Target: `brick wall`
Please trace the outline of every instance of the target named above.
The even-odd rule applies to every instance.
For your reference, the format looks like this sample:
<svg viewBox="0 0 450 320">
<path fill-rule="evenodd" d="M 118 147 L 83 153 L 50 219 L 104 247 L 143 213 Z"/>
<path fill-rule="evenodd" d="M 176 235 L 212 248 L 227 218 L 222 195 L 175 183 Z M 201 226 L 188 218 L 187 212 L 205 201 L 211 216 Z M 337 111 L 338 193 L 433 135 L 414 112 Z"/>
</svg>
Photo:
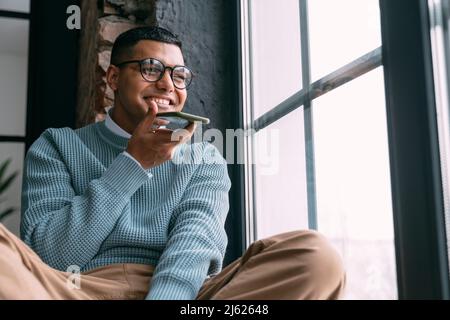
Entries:
<svg viewBox="0 0 450 320">
<path fill-rule="evenodd" d="M 80 52 L 78 76 L 77 128 L 103 119 L 105 114 L 104 108 L 113 104 L 113 92 L 106 84 L 106 71 L 109 65 L 111 49 L 116 37 L 123 32 L 134 27 L 142 25 L 151 25 L 155 23 L 155 0 L 102 0 L 98 1 L 88 0 L 81 0 L 82 25 L 80 37 Z"/>
</svg>

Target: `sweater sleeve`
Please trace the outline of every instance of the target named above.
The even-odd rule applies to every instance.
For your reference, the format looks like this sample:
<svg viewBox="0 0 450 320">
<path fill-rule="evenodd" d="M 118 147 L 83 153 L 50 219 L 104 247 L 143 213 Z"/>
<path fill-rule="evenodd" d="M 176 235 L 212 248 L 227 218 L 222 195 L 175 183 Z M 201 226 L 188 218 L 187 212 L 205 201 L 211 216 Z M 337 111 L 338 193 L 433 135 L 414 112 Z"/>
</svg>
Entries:
<svg viewBox="0 0 450 320">
<path fill-rule="evenodd" d="M 224 226 L 229 207 L 228 194 L 231 185 L 225 160 L 220 156 L 222 160 L 218 163 L 201 164 L 197 166 L 196 170 L 184 193 L 181 201 L 174 213 L 174 224 L 170 231 L 166 248 L 162 254 L 153 275 L 150 290 L 147 296 L 148 300 L 163 300 L 167 299 L 180 300 L 190 300 L 195 299 L 208 273 L 211 274 L 220 272 L 227 244 L 227 237 Z M 211 145 L 207 143 L 206 153 L 215 152 L 220 155 L 217 149 Z"/>
<path fill-rule="evenodd" d="M 61 157 L 49 133 L 45 132 L 32 146 L 28 152 L 25 161 L 22 194 L 22 204 L 21 237 L 48 265 L 59 270 L 65 271 L 68 266 L 76 265 L 81 268 L 95 256 L 103 242 L 113 229 L 118 219 L 126 210 L 130 199 L 137 189 L 150 179 L 146 172 L 131 159 L 123 154 L 119 154 L 99 178 L 91 181 L 83 194 L 76 194 L 72 186 L 72 177 Z M 79 167 L 80 174 L 87 169 Z"/>
</svg>

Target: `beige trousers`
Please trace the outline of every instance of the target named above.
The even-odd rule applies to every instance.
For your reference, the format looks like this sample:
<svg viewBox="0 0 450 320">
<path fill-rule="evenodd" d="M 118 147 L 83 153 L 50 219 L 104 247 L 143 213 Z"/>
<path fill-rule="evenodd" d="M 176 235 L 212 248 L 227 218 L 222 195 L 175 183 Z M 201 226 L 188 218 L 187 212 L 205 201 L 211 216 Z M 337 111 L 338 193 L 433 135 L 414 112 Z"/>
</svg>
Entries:
<svg viewBox="0 0 450 320">
<path fill-rule="evenodd" d="M 281 234 L 254 242 L 246 251 L 244 255 L 224 268 L 219 274 L 205 280 L 197 296 L 197 300 L 214 299 L 245 299 L 250 300 L 263 299 L 287 299 L 291 300 L 304 299 L 338 299 L 343 292 L 345 284 L 345 274 L 340 257 L 323 236 L 313 231 L 295 231 Z M 144 299 L 149 290 L 154 267 L 149 265 L 135 264 L 114 264 L 92 270 L 78 275 L 73 273 L 59 271 L 48 266 L 22 241 L 0 224 L 0 299 Z"/>
</svg>

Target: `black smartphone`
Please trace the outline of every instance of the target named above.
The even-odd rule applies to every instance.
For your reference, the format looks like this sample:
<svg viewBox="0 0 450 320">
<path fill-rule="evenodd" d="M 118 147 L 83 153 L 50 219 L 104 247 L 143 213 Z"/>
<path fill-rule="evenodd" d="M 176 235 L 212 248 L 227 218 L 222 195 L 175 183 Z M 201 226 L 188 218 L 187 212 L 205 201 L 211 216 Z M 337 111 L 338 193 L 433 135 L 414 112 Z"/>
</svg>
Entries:
<svg viewBox="0 0 450 320">
<path fill-rule="evenodd" d="M 187 127 L 190 123 L 195 122 L 200 122 L 203 124 L 207 124 L 211 121 L 207 118 L 183 112 L 162 112 L 164 113 L 159 113 L 155 116 L 161 119 L 169 121 L 170 122 L 162 127 L 164 127 L 171 130 L 182 129 Z"/>
</svg>

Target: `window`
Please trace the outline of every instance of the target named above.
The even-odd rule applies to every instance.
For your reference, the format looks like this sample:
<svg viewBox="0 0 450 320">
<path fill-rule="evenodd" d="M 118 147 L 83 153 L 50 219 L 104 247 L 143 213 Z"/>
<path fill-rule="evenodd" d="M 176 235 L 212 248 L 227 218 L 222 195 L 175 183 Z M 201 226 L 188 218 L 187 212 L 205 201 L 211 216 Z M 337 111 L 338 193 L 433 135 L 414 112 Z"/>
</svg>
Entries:
<svg viewBox="0 0 450 320">
<path fill-rule="evenodd" d="M 251 235 L 247 242 L 296 229 L 316 229 L 326 235 L 343 257 L 348 279 L 346 299 L 397 299 L 397 291 L 393 220 L 383 72 L 381 61 L 381 40 L 379 2 L 375 0 L 318 0 L 310 1 L 286 0 L 282 2 L 272 0 L 248 0 L 241 3 L 242 28 L 244 123 L 257 132 L 248 139 L 247 149 L 250 155 L 246 173 L 247 189 L 247 221 Z M 268 162 L 277 164 L 269 171 L 266 167 Z"/>
<path fill-rule="evenodd" d="M 450 173 L 449 161 L 450 159 L 450 105 L 448 88 L 449 88 L 448 78 L 450 75 L 449 69 L 450 65 L 450 43 L 449 38 L 448 23 L 450 16 L 450 1 L 446 0 L 430 0 L 428 3 L 430 8 L 431 32 L 433 58 L 434 78 L 436 89 L 436 96 L 437 118 L 439 137 L 440 160 L 441 168 L 443 194 L 447 242 L 447 255 L 450 263 Z"/>
<path fill-rule="evenodd" d="M 26 131 L 27 103 L 28 90 L 27 86 L 28 74 L 29 15 L 30 1 L 12 1 L 0 0 L 0 94 L 1 98 L 0 103 L 0 164 L 8 158 L 13 160 L 8 168 L 9 173 L 19 171 L 18 175 L 11 186 L 4 195 L 4 201 L 0 203 L 0 209 L 14 207 L 16 211 L 1 222 L 17 235 L 19 232 L 20 200 L 23 162 L 25 153 Z"/>
<path fill-rule="evenodd" d="M 28 57 L 28 35 L 29 21 L 20 19 L 0 17 L 0 40 L 2 44 L 0 51 L 0 95 L 2 98 L 0 102 L 0 111 L 2 115 L 0 119 L 0 135 L 5 136 L 25 136 L 26 103 L 27 95 L 27 79 Z"/>
<path fill-rule="evenodd" d="M 254 140 L 255 146 L 255 194 L 257 215 L 256 220 L 256 233 L 260 239 L 275 234 L 295 230 L 308 228 L 308 222 L 307 215 L 300 214 L 307 211 L 305 157 L 303 140 L 299 139 L 303 136 L 302 126 L 303 116 L 302 111 L 298 109 L 255 134 Z"/>
<path fill-rule="evenodd" d="M 344 260 L 348 272 L 347 287 L 347 299 L 397 299 L 396 286 L 394 238 L 386 121 L 383 73 L 380 67 L 315 100 L 314 105 L 314 128 L 318 230 L 325 234 L 336 245 Z"/>
<path fill-rule="evenodd" d="M 311 68 L 312 80 L 315 81 L 321 78 L 373 50 L 381 45 L 381 30 L 379 6 L 379 0 L 366 0 L 362 1 L 354 0 L 341 0 L 337 1 L 329 0 L 316 0 L 312 1 L 308 1 L 310 52 Z"/>
<path fill-rule="evenodd" d="M 307 211 L 305 164 L 305 156 L 303 142 L 303 112 L 299 109 L 255 134 L 255 186 L 256 210 L 260 213 L 256 218 L 256 226 L 258 237 L 264 237 L 273 234 L 307 227 L 307 218 L 298 213 Z M 251 25 L 259 28 L 252 28 L 251 58 L 252 64 L 253 106 L 252 111 L 256 119 L 301 89 L 302 69 L 301 71 L 300 48 L 299 11 L 298 0 L 289 0 L 280 2 L 269 0 L 251 1 Z M 294 13 L 287 16 L 292 19 L 285 19 L 288 13 Z M 290 157 L 283 157 L 287 153 Z"/>
<path fill-rule="evenodd" d="M 0 0 L 0 10 L 4 11 L 15 12 L 29 13 L 30 11 L 30 0 Z"/>
</svg>

